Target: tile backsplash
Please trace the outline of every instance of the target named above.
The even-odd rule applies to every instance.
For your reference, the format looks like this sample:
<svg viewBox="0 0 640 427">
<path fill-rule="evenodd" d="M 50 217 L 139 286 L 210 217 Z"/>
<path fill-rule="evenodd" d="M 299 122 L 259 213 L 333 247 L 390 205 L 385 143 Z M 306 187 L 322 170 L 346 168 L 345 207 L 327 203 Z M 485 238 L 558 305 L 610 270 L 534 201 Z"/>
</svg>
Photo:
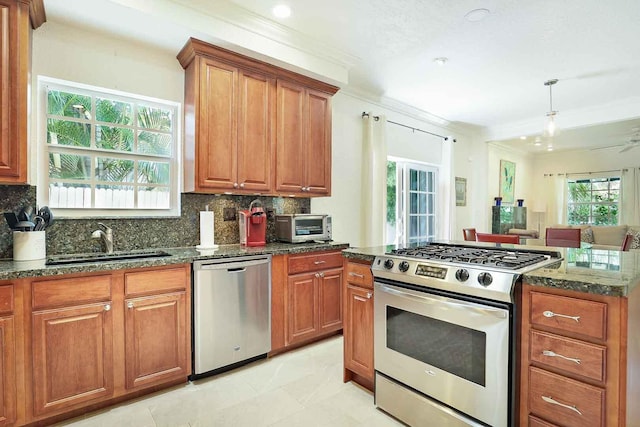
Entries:
<svg viewBox="0 0 640 427">
<path fill-rule="evenodd" d="M 163 247 L 176 247 L 193 246 L 200 243 L 199 230 L 199 211 L 204 210 L 207 205 L 214 212 L 215 232 L 215 243 L 220 244 L 233 244 L 239 242 L 238 221 L 223 221 L 223 210 L 228 207 L 236 211 L 242 209 L 247 209 L 252 201 L 257 198 L 261 201 L 266 210 L 273 210 L 275 214 L 308 213 L 310 209 L 310 198 L 284 198 L 276 197 L 190 194 L 181 194 L 181 216 L 172 218 L 72 219 L 62 219 L 54 218 L 54 222 L 47 230 L 47 255 L 103 251 L 100 240 L 91 238 L 91 233 L 98 228 L 98 221 L 113 229 L 114 237 L 114 251 Z M 20 208 L 27 205 L 36 206 L 36 188 L 32 186 L 0 186 L 0 211 L 5 212 L 19 212 Z M 0 228 L 0 259 L 12 259 L 12 233 L 6 222 L 2 221 Z M 275 220 L 270 218 L 267 225 L 267 242 L 275 242 Z"/>
</svg>

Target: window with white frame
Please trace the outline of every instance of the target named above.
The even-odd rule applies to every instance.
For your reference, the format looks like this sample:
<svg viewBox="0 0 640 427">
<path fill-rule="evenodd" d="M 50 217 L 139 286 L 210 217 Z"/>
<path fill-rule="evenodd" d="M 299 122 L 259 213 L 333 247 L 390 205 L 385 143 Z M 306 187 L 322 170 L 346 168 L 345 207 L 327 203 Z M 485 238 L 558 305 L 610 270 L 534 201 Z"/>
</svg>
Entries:
<svg viewBox="0 0 640 427">
<path fill-rule="evenodd" d="M 39 77 L 41 142 L 39 150 L 38 203 L 56 209 L 57 214 L 63 216 L 176 216 L 180 214 L 179 186 L 179 150 L 177 137 L 179 129 L 179 104 L 171 102 L 79 84 Z"/>
<path fill-rule="evenodd" d="M 605 177 L 578 179 L 568 179 L 567 217 L 569 224 L 614 225 L 618 225 L 620 192 L 620 176 Z"/>
<path fill-rule="evenodd" d="M 435 238 L 436 230 L 437 169 L 430 166 L 397 159 L 389 158 L 387 165 L 387 205 L 386 244 L 403 244 L 420 242 Z"/>
</svg>

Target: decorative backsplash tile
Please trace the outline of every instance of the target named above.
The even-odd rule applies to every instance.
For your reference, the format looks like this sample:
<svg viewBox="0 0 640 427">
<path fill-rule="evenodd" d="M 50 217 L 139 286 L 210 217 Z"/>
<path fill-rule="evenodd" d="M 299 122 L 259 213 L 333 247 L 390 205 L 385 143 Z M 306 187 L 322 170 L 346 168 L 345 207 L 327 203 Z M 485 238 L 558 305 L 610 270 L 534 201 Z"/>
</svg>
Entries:
<svg viewBox="0 0 640 427">
<path fill-rule="evenodd" d="M 200 243 L 199 230 L 199 211 L 204 210 L 207 205 L 214 212 L 215 232 L 215 243 L 220 244 L 233 244 L 239 242 L 238 221 L 223 221 L 223 208 L 233 208 L 237 211 L 241 209 L 248 209 L 251 202 L 257 198 L 261 201 L 266 210 L 273 210 L 275 214 L 306 213 L 310 212 L 310 198 L 291 198 L 221 195 L 181 194 L 182 216 L 178 218 L 84 219 L 55 219 L 53 224 L 47 230 L 47 255 L 90 252 L 99 252 L 103 250 L 100 240 L 91 238 L 91 233 L 98 228 L 98 221 L 113 229 L 114 239 L 114 251 L 163 247 L 178 247 L 193 246 Z M 0 208 L 2 212 L 13 211 L 17 213 L 21 207 L 30 204 L 35 206 L 36 188 L 32 186 L 0 186 Z M 12 258 L 12 233 L 6 222 L 2 221 L 0 228 L 0 258 L 7 259 Z M 273 217 L 268 220 L 267 229 L 267 242 L 275 242 L 275 222 Z"/>
</svg>

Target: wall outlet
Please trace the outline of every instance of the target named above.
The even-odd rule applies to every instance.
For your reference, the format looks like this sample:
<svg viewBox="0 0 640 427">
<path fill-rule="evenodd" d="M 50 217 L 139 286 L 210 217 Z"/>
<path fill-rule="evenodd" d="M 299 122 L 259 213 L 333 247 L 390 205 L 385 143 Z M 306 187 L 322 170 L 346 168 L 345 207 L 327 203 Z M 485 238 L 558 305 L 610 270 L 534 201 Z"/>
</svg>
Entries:
<svg viewBox="0 0 640 427">
<path fill-rule="evenodd" d="M 236 212 L 236 208 L 230 207 L 226 207 L 228 208 L 223 208 L 223 220 L 226 221 L 234 221 L 237 219 Z"/>
</svg>

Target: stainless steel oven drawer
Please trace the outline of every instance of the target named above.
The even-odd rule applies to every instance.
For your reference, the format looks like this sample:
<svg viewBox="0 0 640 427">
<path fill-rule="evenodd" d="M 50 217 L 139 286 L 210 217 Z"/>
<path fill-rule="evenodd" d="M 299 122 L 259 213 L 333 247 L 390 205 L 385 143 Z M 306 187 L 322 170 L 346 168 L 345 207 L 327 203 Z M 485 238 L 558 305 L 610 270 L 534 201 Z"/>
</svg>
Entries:
<svg viewBox="0 0 640 427">
<path fill-rule="evenodd" d="M 376 372 L 376 383 L 375 403 L 377 407 L 390 414 L 401 421 L 411 426 L 465 427 L 472 426 L 482 427 L 482 425 L 447 407 L 442 405 L 435 401 L 413 391 Z"/>
</svg>

